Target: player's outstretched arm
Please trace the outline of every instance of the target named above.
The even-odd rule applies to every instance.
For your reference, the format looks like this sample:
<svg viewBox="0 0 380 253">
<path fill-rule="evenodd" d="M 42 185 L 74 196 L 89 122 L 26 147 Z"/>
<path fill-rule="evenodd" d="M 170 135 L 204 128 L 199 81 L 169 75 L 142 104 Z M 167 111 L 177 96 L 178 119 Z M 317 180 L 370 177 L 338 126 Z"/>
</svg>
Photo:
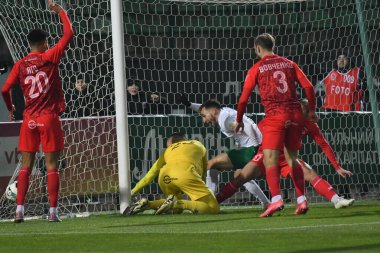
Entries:
<svg viewBox="0 0 380 253">
<path fill-rule="evenodd" d="M 73 30 L 69 19 L 66 12 L 61 6 L 56 3 L 54 3 L 50 0 L 48 4 L 50 9 L 54 12 L 59 15 L 63 25 L 63 36 L 55 46 L 47 51 L 45 55 L 46 59 L 54 63 L 58 63 L 60 60 L 64 52 L 71 40 L 73 36 Z"/>
<path fill-rule="evenodd" d="M 196 112 L 199 112 L 199 107 L 200 109 L 201 104 L 195 103 L 190 102 L 188 99 L 187 95 L 183 92 L 182 91 L 180 95 L 179 93 L 179 96 L 177 100 L 177 104 L 182 104 Z"/>
<path fill-rule="evenodd" d="M 257 74 L 258 72 L 257 68 L 255 65 L 249 70 L 244 82 L 243 90 L 238 102 L 237 111 L 237 116 L 236 120 L 237 124 L 235 131 L 235 132 L 239 132 L 239 131 L 244 129 L 243 118 L 243 116 L 247 106 L 247 104 L 252 92 L 256 85 Z"/>
<path fill-rule="evenodd" d="M 347 170 L 343 169 L 340 165 L 336 156 L 332 148 L 327 141 L 320 130 L 317 124 L 313 122 L 309 121 L 305 121 L 305 127 L 306 127 L 308 131 L 308 135 L 314 139 L 316 143 L 320 146 L 322 150 L 325 154 L 337 172 L 340 176 L 344 177 L 348 176 L 348 177 L 352 176 L 353 173 Z"/>
<path fill-rule="evenodd" d="M 59 4 L 51 2 L 53 1 L 51 0 L 49 0 L 48 3 L 49 8 L 57 14 L 59 14 L 60 11 L 64 9 L 59 5 Z"/>
<path fill-rule="evenodd" d="M 165 165 L 164 155 L 164 151 L 163 154 L 161 154 L 159 158 L 153 165 L 148 172 L 136 185 L 132 190 L 132 196 L 136 195 L 139 192 L 146 186 L 150 184 L 159 174 L 160 169 Z"/>
<path fill-rule="evenodd" d="M 353 173 L 349 171 L 344 169 L 341 167 L 335 171 L 337 171 L 337 172 L 340 176 L 345 178 L 346 176 L 350 177 L 354 174 Z"/>
</svg>

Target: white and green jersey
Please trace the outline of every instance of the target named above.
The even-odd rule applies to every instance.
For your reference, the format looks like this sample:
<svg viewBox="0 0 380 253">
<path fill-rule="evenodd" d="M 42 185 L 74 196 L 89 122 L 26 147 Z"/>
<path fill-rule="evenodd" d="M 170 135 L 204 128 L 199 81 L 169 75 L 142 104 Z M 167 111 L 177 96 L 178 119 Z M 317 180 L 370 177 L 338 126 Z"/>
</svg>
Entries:
<svg viewBox="0 0 380 253">
<path fill-rule="evenodd" d="M 222 133 L 228 137 L 233 138 L 237 147 L 241 148 L 244 147 L 252 147 L 252 146 L 256 147 L 260 145 L 262 140 L 262 135 L 258 127 L 253 120 L 244 115 L 243 118 L 244 127 L 244 131 L 236 133 L 235 131 L 236 125 L 236 119 L 237 111 L 233 109 L 226 107 L 222 107 L 218 119 L 218 123 Z"/>
<path fill-rule="evenodd" d="M 237 147 L 239 148 L 246 147 L 252 147 L 252 146 L 256 147 L 260 145 L 262 141 L 262 135 L 258 127 L 253 120 L 244 115 L 243 118 L 244 128 L 244 132 L 235 133 L 237 111 L 233 109 L 226 107 L 222 107 L 219 114 L 218 123 L 222 133 L 228 137 L 233 138 Z M 195 111 L 199 111 L 201 104 L 191 103 L 190 108 Z"/>
</svg>

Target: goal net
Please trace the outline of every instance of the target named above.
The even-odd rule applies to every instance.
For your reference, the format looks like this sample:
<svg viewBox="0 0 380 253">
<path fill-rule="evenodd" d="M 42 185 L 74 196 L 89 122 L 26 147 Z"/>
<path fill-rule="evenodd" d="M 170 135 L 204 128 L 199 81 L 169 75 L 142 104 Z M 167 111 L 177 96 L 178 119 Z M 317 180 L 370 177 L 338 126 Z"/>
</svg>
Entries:
<svg viewBox="0 0 380 253">
<path fill-rule="evenodd" d="M 61 186 L 59 201 L 59 212 L 64 215 L 92 212 L 115 211 L 118 207 L 118 188 L 117 157 L 115 120 L 114 93 L 110 5 L 109 1 L 98 0 L 96 1 L 57 1 L 67 12 L 75 34 L 59 66 L 67 109 L 61 117 L 65 138 L 65 147 L 59 167 Z M 28 31 L 34 28 L 42 28 L 50 33 L 49 45 L 55 44 L 62 35 L 62 25 L 57 15 L 49 11 L 47 7 L 47 1 L 2 1 L 0 8 L 0 27 L 15 62 L 30 52 L 26 38 Z M 39 216 L 48 214 L 49 207 L 46 186 L 46 171 L 43 154 L 39 153 L 37 157 L 31 177 L 30 187 L 26 198 L 25 211 L 25 216 Z M 1 199 L 0 214 L 2 219 L 13 217 L 16 203 L 7 200 L 3 195 Z M 17 180 L 19 167 L 18 165 L 10 182 Z M 19 123 L 14 125 L 19 128 Z"/>
<path fill-rule="evenodd" d="M 322 107 L 325 94 L 324 85 L 320 82 L 335 66 L 338 55 L 347 54 L 350 58 L 350 64 L 364 71 L 363 46 L 360 35 L 356 2 L 346 0 L 334 1 L 163 1 L 159 0 L 141 1 L 123 1 L 124 15 L 126 66 L 128 84 L 135 83 L 140 89 L 141 101 L 130 100 L 128 106 L 141 106 L 143 112 L 128 116 L 132 187 L 143 177 L 165 146 L 166 137 L 174 131 L 185 131 L 189 137 L 198 139 L 204 143 L 209 153 L 209 158 L 234 147 L 234 142 L 221 135 L 218 129 L 204 126 L 199 115 L 180 105 L 176 105 L 178 93 L 184 92 L 192 102 L 201 103 L 209 99 L 216 99 L 225 105 L 235 109 L 246 72 L 254 63 L 253 39 L 259 34 L 267 32 L 276 36 L 276 53 L 297 62 L 315 86 L 318 100 L 318 109 Z M 65 136 L 65 150 L 60 164 L 61 182 L 59 211 L 64 214 L 104 211 L 114 211 L 118 209 L 118 186 L 113 74 L 110 2 L 105 0 L 59 1 L 69 14 L 75 33 L 74 37 L 60 65 L 60 69 L 67 106 L 67 110 L 62 119 Z M 374 90 L 370 90 L 366 85 L 361 86 L 364 91 L 360 111 L 346 113 L 321 111 L 319 125 L 337 154 L 342 167 L 354 172 L 354 176 L 348 179 L 339 178 L 322 152 L 310 138 L 305 138 L 300 157 L 311 165 L 320 175 L 334 186 L 339 194 L 360 199 L 374 199 L 379 197 L 379 155 L 376 150 L 376 139 L 368 92 L 379 92 L 378 83 L 379 65 L 375 60 L 368 68 L 372 67 Z M 62 33 L 59 18 L 48 11 L 44 0 L 20 1 L 6 0 L 0 7 L 0 27 L 15 61 L 24 56 L 29 50 L 25 36 L 31 28 L 40 27 L 50 32 L 50 45 L 54 44 Z M 46 172 L 41 154 L 34 168 L 26 205 L 26 215 L 33 216 L 47 214 Z M 380 4 L 375 0 L 362 1 L 365 32 L 369 40 L 363 43 L 368 47 L 371 59 L 379 59 L 379 38 Z M 246 111 L 256 123 L 264 116 L 258 93 L 254 92 Z M 225 205 L 250 205 L 258 201 L 241 189 Z M 152 200 L 163 197 L 156 182 L 154 182 L 140 193 Z M 1 219 L 12 217 L 15 204 L 2 197 L 1 202 Z M 290 182 L 283 180 L 282 185 L 284 197 L 292 201 L 295 193 Z M 307 197 L 313 202 L 325 201 L 307 183 Z M 220 188 L 232 177 L 233 171 L 219 173 Z M 267 192 L 265 181 L 259 180 L 260 185 Z M 158 101 L 151 101 L 152 94 L 158 95 Z M 17 169 L 11 181 L 17 179 Z M 299 96 L 304 97 L 300 88 Z"/>
<path fill-rule="evenodd" d="M 379 58 L 379 39 L 380 3 L 374 0 L 356 1 L 361 4 L 362 10 L 359 14 L 355 1 L 216 1 L 130 1 L 125 4 L 124 14 L 127 73 L 129 78 L 135 79 L 143 90 L 159 92 L 172 103 L 177 99 L 172 95 L 184 91 L 191 102 L 202 103 L 209 99 L 216 99 L 225 105 L 235 109 L 247 70 L 257 61 L 253 48 L 253 41 L 256 36 L 265 32 L 273 34 L 276 39 L 276 53 L 295 61 L 312 81 L 316 91 L 320 119 L 319 126 L 335 151 L 342 167 L 353 172 L 354 176 L 346 179 L 339 177 L 322 151 L 310 137 L 304 138 L 300 157 L 311 165 L 321 177 L 329 181 L 340 195 L 358 199 L 371 199 L 378 198 L 379 166 L 379 155 L 376 149 L 376 139 L 369 93 L 380 94 L 378 78 L 379 72 L 379 65 L 377 61 L 371 61 L 369 66 L 374 74 L 371 78 L 364 76 L 363 44 L 368 47 L 369 57 L 374 60 Z M 152 118 L 146 121 L 148 133 L 145 144 L 154 159 L 157 148 L 162 151 L 165 136 L 177 128 L 187 132 L 190 137 L 200 138 L 208 149 L 210 158 L 235 146 L 233 142 L 222 135 L 215 129 L 203 126 L 199 115 L 182 106 L 172 106 L 170 113 L 179 113 L 185 116 L 178 117 Z M 342 54 L 349 56 L 349 68 L 360 67 L 359 89 L 363 92 L 357 112 L 322 112 L 326 90 L 322 81 L 332 69 L 337 68 L 337 57 Z M 263 110 L 257 90 L 252 95 L 247 111 L 256 123 L 263 118 Z M 242 188 L 236 195 L 224 204 L 251 204 L 257 201 Z M 289 201 L 294 201 L 294 190 L 289 180 L 282 180 L 283 196 Z M 307 196 L 311 202 L 326 201 L 307 183 Z M 221 172 L 219 176 L 219 189 L 232 177 L 233 172 Z M 358 19 L 359 15 L 363 18 L 365 33 L 369 41 L 361 41 Z M 133 181 L 138 180 L 146 171 L 136 164 L 133 170 Z M 154 185 L 144 191 L 149 197 L 159 189 Z M 267 194 L 268 189 L 264 181 L 259 182 Z M 305 97 L 300 87 L 297 91 L 299 97 Z M 367 84 L 370 78 L 373 82 L 373 91 Z M 142 160 L 151 164 L 148 155 Z M 131 148 L 133 158 L 138 151 Z M 189 126 L 183 121 L 189 117 Z"/>
</svg>

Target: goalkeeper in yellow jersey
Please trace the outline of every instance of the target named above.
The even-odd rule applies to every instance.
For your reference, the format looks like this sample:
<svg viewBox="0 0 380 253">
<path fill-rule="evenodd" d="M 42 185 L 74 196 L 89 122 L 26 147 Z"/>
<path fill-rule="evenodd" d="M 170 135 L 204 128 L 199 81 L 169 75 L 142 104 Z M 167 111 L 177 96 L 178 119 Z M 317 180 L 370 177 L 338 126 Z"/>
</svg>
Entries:
<svg viewBox="0 0 380 253">
<path fill-rule="evenodd" d="M 132 215 L 148 209 L 156 209 L 155 215 L 169 212 L 178 213 L 188 209 L 194 213 L 218 213 L 220 209 L 219 205 L 214 196 L 205 184 L 205 178 L 207 170 L 207 153 L 203 144 L 195 140 L 187 140 L 184 134 L 180 133 L 173 133 L 167 141 L 167 148 L 160 156 L 146 175 L 132 190 L 132 196 L 136 194 L 158 176 L 158 182 L 161 189 L 168 198 L 153 201 L 149 201 L 144 198 L 126 208 L 124 214 Z M 182 194 L 186 194 L 191 200 L 182 200 Z"/>
</svg>

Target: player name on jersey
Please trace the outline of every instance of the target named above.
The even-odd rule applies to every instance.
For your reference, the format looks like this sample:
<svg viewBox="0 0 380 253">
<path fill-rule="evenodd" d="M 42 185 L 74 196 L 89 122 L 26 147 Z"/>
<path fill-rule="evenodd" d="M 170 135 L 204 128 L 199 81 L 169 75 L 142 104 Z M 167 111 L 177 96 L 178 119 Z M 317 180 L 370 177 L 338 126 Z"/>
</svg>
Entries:
<svg viewBox="0 0 380 253">
<path fill-rule="evenodd" d="M 275 69 L 294 68 L 290 62 L 276 62 L 278 63 L 265 64 L 260 66 L 259 69 L 260 73 L 263 73 L 265 71 L 269 71 Z"/>
</svg>

